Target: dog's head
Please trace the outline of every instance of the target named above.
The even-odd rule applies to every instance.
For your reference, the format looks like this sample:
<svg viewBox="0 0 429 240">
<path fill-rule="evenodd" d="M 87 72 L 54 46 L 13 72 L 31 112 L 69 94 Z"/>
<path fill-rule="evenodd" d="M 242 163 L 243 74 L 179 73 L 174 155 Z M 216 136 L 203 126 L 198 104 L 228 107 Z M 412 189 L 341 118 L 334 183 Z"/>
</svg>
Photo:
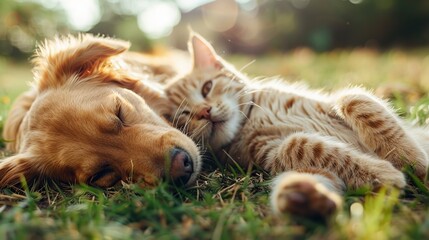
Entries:
<svg viewBox="0 0 429 240">
<path fill-rule="evenodd" d="M 120 180 L 138 182 L 145 186 L 155 186 L 163 177 L 187 183 L 193 182 L 200 169 L 200 158 L 198 149 L 194 142 L 164 121 L 144 100 L 145 94 L 151 98 L 158 93 L 152 91 L 139 80 L 135 79 L 115 61 L 129 48 L 128 42 L 88 35 L 81 35 L 76 37 L 57 38 L 44 44 L 38 48 L 34 62 L 34 83 L 37 94 L 28 110 L 19 120 L 9 119 L 5 126 L 5 132 L 18 131 L 16 139 L 6 139 L 15 141 L 17 154 L 0 161 L 0 187 L 18 183 L 21 176 L 31 179 L 40 176 L 63 181 L 85 183 L 101 187 L 111 186 Z M 20 108 L 19 101 L 11 112 Z"/>
</svg>

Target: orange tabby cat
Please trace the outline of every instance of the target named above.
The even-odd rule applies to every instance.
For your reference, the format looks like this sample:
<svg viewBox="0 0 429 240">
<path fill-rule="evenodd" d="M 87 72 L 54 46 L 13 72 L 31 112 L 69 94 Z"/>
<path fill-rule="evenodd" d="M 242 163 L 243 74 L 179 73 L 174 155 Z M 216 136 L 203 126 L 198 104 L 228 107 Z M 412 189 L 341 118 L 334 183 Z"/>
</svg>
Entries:
<svg viewBox="0 0 429 240">
<path fill-rule="evenodd" d="M 406 182 L 404 176 L 400 170 L 407 165 L 411 165 L 420 179 L 425 179 L 428 164 L 429 144 L 429 135 L 421 128 L 411 127 L 402 122 L 387 103 L 361 88 L 350 88 L 330 94 L 310 90 L 297 84 L 288 85 L 280 80 L 252 81 L 241 74 L 217 55 L 209 43 L 200 36 L 192 33 L 189 45 L 194 60 L 193 69 L 189 74 L 167 84 L 166 93 L 176 110 L 170 116 L 172 123 L 204 146 L 209 145 L 219 158 L 224 161 L 234 160 L 244 167 L 251 163 L 255 163 L 274 175 L 279 175 L 275 178 L 271 196 L 274 212 L 287 212 L 307 216 L 330 216 L 341 204 L 340 194 L 347 188 L 355 189 L 365 186 L 376 188 L 383 186 L 405 187 Z"/>
</svg>

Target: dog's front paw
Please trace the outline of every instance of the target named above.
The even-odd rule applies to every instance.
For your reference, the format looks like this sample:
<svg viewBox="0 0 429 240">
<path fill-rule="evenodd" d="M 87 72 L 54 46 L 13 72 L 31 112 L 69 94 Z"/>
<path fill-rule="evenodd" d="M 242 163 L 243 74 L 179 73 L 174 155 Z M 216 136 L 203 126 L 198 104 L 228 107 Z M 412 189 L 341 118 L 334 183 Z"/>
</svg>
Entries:
<svg viewBox="0 0 429 240">
<path fill-rule="evenodd" d="M 281 214 L 287 213 L 304 217 L 319 218 L 326 218 L 332 216 L 341 205 L 341 198 L 338 193 L 329 189 L 317 178 L 311 175 L 297 173 L 292 176 L 286 176 L 274 186 L 274 190 L 272 194 L 272 206 L 274 211 Z"/>
</svg>

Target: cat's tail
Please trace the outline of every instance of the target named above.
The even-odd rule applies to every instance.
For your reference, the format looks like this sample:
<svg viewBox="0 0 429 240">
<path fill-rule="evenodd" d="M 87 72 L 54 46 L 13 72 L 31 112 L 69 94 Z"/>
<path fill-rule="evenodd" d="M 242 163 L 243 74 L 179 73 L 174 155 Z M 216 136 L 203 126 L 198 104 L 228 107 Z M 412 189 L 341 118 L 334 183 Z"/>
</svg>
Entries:
<svg viewBox="0 0 429 240">
<path fill-rule="evenodd" d="M 342 205 L 342 200 L 341 196 L 346 187 L 342 180 L 332 173 L 322 169 L 302 169 L 300 170 L 285 172 L 276 177 L 273 182 L 271 197 L 271 205 L 274 212 L 278 214 L 288 213 L 305 217 L 318 218 L 322 218 L 323 219 L 333 215 Z"/>
</svg>

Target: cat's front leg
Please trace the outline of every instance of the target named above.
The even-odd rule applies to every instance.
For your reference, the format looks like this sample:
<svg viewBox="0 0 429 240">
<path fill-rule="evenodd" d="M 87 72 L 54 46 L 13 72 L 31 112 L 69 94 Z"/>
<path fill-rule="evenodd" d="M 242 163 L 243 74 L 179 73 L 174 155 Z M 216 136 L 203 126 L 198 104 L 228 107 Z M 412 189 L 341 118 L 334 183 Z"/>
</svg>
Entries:
<svg viewBox="0 0 429 240">
<path fill-rule="evenodd" d="M 412 166 L 415 170 L 416 175 L 421 179 L 425 179 L 428 163 L 428 157 L 422 148 L 406 130 L 402 125 L 401 121 L 387 104 L 380 99 L 361 89 L 358 88 L 354 89 L 349 89 L 341 92 L 335 96 L 334 108 L 338 116 L 344 119 L 358 135 L 362 143 L 381 158 L 390 161 L 396 168 L 401 170 L 408 165 Z"/>
<path fill-rule="evenodd" d="M 341 207 L 342 203 L 341 196 L 345 188 L 342 180 L 341 180 L 331 172 L 321 169 L 310 168 L 308 169 L 301 169 L 297 171 L 291 171 L 285 172 L 276 177 L 273 182 L 271 197 L 271 206 L 274 212 L 278 214 L 289 213 L 300 216 L 315 218 L 325 218 L 331 216 Z"/>
</svg>

